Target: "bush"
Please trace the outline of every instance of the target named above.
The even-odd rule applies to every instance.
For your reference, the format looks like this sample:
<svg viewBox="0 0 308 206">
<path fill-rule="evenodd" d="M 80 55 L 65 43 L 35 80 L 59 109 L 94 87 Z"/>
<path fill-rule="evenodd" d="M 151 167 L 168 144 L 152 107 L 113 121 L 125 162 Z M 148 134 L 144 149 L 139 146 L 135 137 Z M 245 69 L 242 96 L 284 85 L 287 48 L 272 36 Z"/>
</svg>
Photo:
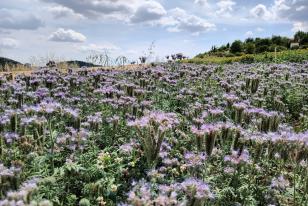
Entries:
<svg viewBox="0 0 308 206">
<path fill-rule="evenodd" d="M 235 41 L 234 41 L 231 46 L 230 49 L 231 53 L 239 53 L 243 51 L 243 45 L 241 41 L 239 40 Z"/>
<path fill-rule="evenodd" d="M 254 56 L 250 55 L 246 55 L 242 57 L 241 56 L 240 62 L 243 63 L 254 63 L 255 61 L 255 60 Z"/>
<path fill-rule="evenodd" d="M 246 53 L 249 54 L 254 54 L 255 52 L 255 50 L 256 48 L 254 43 L 247 43 L 246 46 Z"/>
<path fill-rule="evenodd" d="M 263 53 L 269 50 L 269 47 L 265 45 L 263 45 L 261 46 L 256 48 L 256 53 Z"/>
<path fill-rule="evenodd" d="M 301 45 L 300 48 L 301 49 L 308 49 L 308 44 L 303 44 L 305 45 Z"/>
</svg>

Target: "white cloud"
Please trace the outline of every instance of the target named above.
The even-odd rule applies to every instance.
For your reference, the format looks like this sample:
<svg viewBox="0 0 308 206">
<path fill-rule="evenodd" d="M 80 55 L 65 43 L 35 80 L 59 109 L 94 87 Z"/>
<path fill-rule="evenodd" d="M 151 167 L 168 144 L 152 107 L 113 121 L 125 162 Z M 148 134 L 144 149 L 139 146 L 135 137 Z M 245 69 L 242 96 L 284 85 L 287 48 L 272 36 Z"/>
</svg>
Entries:
<svg viewBox="0 0 308 206">
<path fill-rule="evenodd" d="M 273 18 L 273 15 L 272 14 L 265 5 L 261 4 L 256 5 L 255 7 L 250 10 L 250 13 L 253 17 L 258 19 L 269 20 Z"/>
<path fill-rule="evenodd" d="M 237 5 L 235 4 L 237 3 L 231 0 L 219 0 L 221 1 L 217 2 L 217 5 L 219 9 L 215 12 L 219 15 L 225 16 L 228 17 L 226 16 L 231 16 L 231 12 L 233 12 L 233 6 Z"/>
<path fill-rule="evenodd" d="M 194 15 L 190 14 L 189 14 L 184 10 L 179 8 L 175 8 L 175 9 L 170 10 L 167 17 L 161 19 L 160 24 L 167 27 L 167 30 L 171 32 L 175 32 L 186 31 L 191 33 L 195 35 L 197 35 L 203 32 L 206 32 L 211 30 L 215 30 L 216 28 L 215 24 L 210 23 L 204 19 Z"/>
<path fill-rule="evenodd" d="M 130 19 L 131 22 L 135 23 L 152 21 L 160 19 L 162 17 L 167 14 L 167 13 L 163 6 L 159 3 L 155 1 L 147 1 L 145 2 L 139 6 L 134 14 Z"/>
<path fill-rule="evenodd" d="M 62 16 L 66 14 L 66 10 L 68 14 L 72 13 L 76 15 L 77 14 L 84 17 L 91 19 L 109 19 L 118 20 L 126 22 L 139 23 L 153 21 L 158 19 L 166 14 L 164 7 L 157 1 L 153 0 L 86 0 L 88 1 L 82 0 L 40 0 L 45 2 L 58 5 L 57 10 L 53 12 L 55 12 L 57 16 Z"/>
<path fill-rule="evenodd" d="M 21 30 L 34 30 L 38 28 L 43 26 L 43 22 L 37 17 L 32 14 L 26 13 L 18 10 L 14 10 L 2 8 L 1 10 L 0 8 L 0 29 L 4 29 Z"/>
<path fill-rule="evenodd" d="M 266 7 L 265 5 L 261 4 L 256 5 L 255 7 L 250 10 L 250 14 L 255 18 L 265 20 L 273 20 L 277 23 L 278 22 L 283 22 L 292 23 L 293 25 L 292 31 L 295 31 L 300 29 L 303 30 L 307 29 L 308 19 L 308 6 L 307 0 L 274 0 L 274 4 L 270 7 Z"/>
<path fill-rule="evenodd" d="M 209 3 L 208 0 L 195 0 L 194 3 L 201 6 L 206 7 L 210 4 Z"/>
<path fill-rule="evenodd" d="M 106 44 L 94 44 L 84 45 L 79 47 L 78 46 L 79 50 L 87 52 L 96 52 L 113 51 L 120 50 L 120 48 L 113 44 L 109 43 L 104 43 Z"/>
<path fill-rule="evenodd" d="M 59 19 L 57 18 L 73 17 L 79 19 L 85 18 L 83 16 L 83 15 L 75 13 L 72 9 L 59 5 L 60 6 L 56 6 L 48 7 L 47 10 L 51 12 L 51 14 L 55 17 L 53 18 Z"/>
<path fill-rule="evenodd" d="M 306 22 L 295 22 L 293 25 L 292 31 L 294 32 L 301 31 L 308 32 L 308 23 Z"/>
<path fill-rule="evenodd" d="M 296 11 L 301 11 L 307 8 L 306 7 L 306 6 L 303 5 L 298 7 L 297 6 Z"/>
<path fill-rule="evenodd" d="M 66 29 L 60 28 L 59 29 L 50 35 L 48 39 L 51 41 L 62 42 L 82 42 L 86 41 L 86 37 L 82 34 L 70 29 L 64 30 Z"/>
<path fill-rule="evenodd" d="M 308 5 L 307 0 L 275 0 L 275 3 L 273 7 L 273 12 L 275 12 L 276 16 L 282 19 L 285 19 L 296 22 L 297 21 L 303 21 L 308 22 Z"/>
<path fill-rule="evenodd" d="M 273 9 L 276 11 L 286 11 L 290 9 L 291 7 L 286 4 L 287 2 L 284 0 L 275 0 L 274 3 Z M 293 0 L 291 1 L 295 2 Z"/>
<path fill-rule="evenodd" d="M 123 19 L 123 20 L 133 14 L 135 10 L 142 1 L 140 0 L 85 0 L 40 0 L 49 3 L 54 3 L 71 9 L 76 13 L 80 14 L 88 18 L 95 18 L 107 16 L 116 16 L 117 19 Z"/>
<path fill-rule="evenodd" d="M 1 39 L 0 40 L 0 50 L 1 48 L 8 49 L 13 49 L 18 47 L 18 41 L 12 38 L 3 38 Z"/>
<path fill-rule="evenodd" d="M 251 37 L 255 34 L 251 31 L 247 31 L 245 34 L 246 37 Z"/>
<path fill-rule="evenodd" d="M 292 23 L 293 25 L 292 31 L 295 32 L 299 30 L 306 31 L 308 30 L 307 28 L 308 22 L 308 6 L 307 0 L 274 0 L 274 4 L 270 7 L 268 8 L 264 5 L 263 4 L 259 4 L 250 10 L 250 14 L 254 17 L 259 19 L 268 20 L 275 20 L 275 22 L 283 22 Z"/>
<path fill-rule="evenodd" d="M 187 31 L 195 35 L 204 32 L 215 29 L 215 25 L 198 16 L 187 13 L 187 11 L 182 9 L 176 8 L 166 11 L 162 4 L 154 0 L 106 0 L 102 1 L 94 0 L 90 0 L 86 1 L 82 0 L 41 0 L 43 1 L 56 4 L 60 6 L 54 8 L 53 11 L 58 17 L 62 17 L 66 12 L 71 13 L 77 13 L 88 18 L 110 18 L 127 23 L 131 23 L 135 24 L 140 23 L 146 23 L 152 25 L 161 25 L 166 27 L 167 31 L 174 32 Z M 226 10 L 231 11 L 234 4 L 232 0 L 223 0 L 221 4 L 221 8 Z M 201 4 L 201 1 L 195 1 L 195 3 Z M 207 2 L 203 1 L 203 4 Z"/>
</svg>

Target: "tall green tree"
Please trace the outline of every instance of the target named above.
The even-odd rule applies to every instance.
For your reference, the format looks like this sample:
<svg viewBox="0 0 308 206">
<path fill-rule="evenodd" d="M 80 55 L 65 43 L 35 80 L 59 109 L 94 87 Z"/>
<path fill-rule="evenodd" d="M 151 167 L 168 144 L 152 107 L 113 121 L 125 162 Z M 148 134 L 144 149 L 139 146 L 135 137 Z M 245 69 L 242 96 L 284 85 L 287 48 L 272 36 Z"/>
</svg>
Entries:
<svg viewBox="0 0 308 206">
<path fill-rule="evenodd" d="M 245 47 L 245 52 L 248 54 L 254 54 L 255 52 L 255 48 L 256 50 L 255 44 L 251 42 L 250 42 L 246 44 Z"/>
<path fill-rule="evenodd" d="M 243 51 L 243 43 L 239 40 L 237 40 L 233 42 L 230 48 L 231 53 L 239 53 Z"/>
</svg>

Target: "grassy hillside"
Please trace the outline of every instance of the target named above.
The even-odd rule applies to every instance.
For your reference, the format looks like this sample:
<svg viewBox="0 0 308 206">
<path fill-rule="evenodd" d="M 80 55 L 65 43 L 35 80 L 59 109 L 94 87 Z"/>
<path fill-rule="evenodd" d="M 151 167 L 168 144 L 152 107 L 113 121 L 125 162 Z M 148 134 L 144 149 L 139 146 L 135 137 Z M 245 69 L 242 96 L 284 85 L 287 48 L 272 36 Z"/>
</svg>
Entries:
<svg viewBox="0 0 308 206">
<path fill-rule="evenodd" d="M 77 60 L 73 60 L 71 61 L 60 62 L 59 64 L 66 64 L 70 66 L 78 67 L 78 68 L 86 66 L 84 67 L 93 67 L 98 66 L 92 63 L 81 61 Z"/>
<path fill-rule="evenodd" d="M 276 51 L 279 52 L 287 50 L 298 49 L 308 49 L 308 32 L 302 32 L 300 31 L 294 34 L 293 38 L 278 36 L 274 36 L 266 38 L 248 38 L 244 41 L 238 40 L 219 46 L 212 46 L 210 51 L 199 54 L 195 57 L 202 58 L 205 56 L 232 57 L 239 56 L 246 54 L 261 54 L 267 52 L 272 52 Z"/>
<path fill-rule="evenodd" d="M 247 63 L 262 62 L 269 63 L 296 62 L 301 62 L 308 61 L 308 49 L 302 49 L 298 50 L 290 50 L 278 52 L 275 55 L 275 52 L 268 52 L 260 54 L 245 54 L 240 56 L 230 57 L 220 57 L 208 55 L 203 56 L 202 58 L 198 57 L 193 58 L 191 59 L 181 61 L 186 63 L 207 64 L 215 63 L 219 64 L 223 64 L 236 62 Z"/>
<path fill-rule="evenodd" d="M 2 71 L 5 67 L 9 66 L 7 67 L 12 67 L 12 66 L 14 67 L 19 65 L 23 65 L 21 63 L 11 59 L 3 57 L 0 57 L 0 71 Z"/>
</svg>

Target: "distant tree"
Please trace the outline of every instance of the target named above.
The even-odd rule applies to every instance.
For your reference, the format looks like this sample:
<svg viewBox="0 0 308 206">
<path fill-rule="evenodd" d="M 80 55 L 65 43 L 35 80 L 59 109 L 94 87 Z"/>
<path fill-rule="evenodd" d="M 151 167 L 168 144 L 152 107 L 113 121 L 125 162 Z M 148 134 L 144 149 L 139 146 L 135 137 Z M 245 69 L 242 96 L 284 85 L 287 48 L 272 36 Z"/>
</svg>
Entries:
<svg viewBox="0 0 308 206">
<path fill-rule="evenodd" d="M 295 40 L 301 44 L 301 45 L 304 44 L 308 44 L 308 32 L 298 31 L 294 36 L 294 40 Z"/>
<path fill-rule="evenodd" d="M 217 50 L 216 46 L 212 46 L 210 52 L 210 53 L 214 53 L 218 51 Z"/>
<path fill-rule="evenodd" d="M 278 46 L 282 46 L 288 48 L 290 43 L 290 39 L 286 37 L 282 37 L 282 44 Z"/>
<path fill-rule="evenodd" d="M 254 39 L 252 38 L 247 38 L 245 41 L 246 45 L 248 43 L 253 43 L 254 41 Z"/>
<path fill-rule="evenodd" d="M 283 40 L 281 36 L 272 36 L 271 42 L 273 43 L 271 44 L 279 45 L 283 46 Z"/>
<path fill-rule="evenodd" d="M 223 46 L 220 46 L 217 50 L 221 52 L 229 50 L 228 49 L 225 45 L 221 45 Z"/>
<path fill-rule="evenodd" d="M 251 42 L 247 43 L 246 42 L 245 48 L 245 52 L 248 54 L 254 54 L 255 52 L 255 48 L 256 50 L 255 44 Z"/>
<path fill-rule="evenodd" d="M 233 42 L 230 48 L 231 53 L 238 53 L 243 51 L 243 49 L 242 42 L 239 40 L 237 40 Z"/>
<path fill-rule="evenodd" d="M 180 60 L 184 59 L 184 55 L 181 53 L 177 53 L 176 55 L 176 59 Z"/>
<path fill-rule="evenodd" d="M 270 47 L 272 43 L 270 38 L 267 38 L 263 39 L 260 38 L 256 39 L 255 46 L 256 44 L 256 53 L 262 53 L 268 51 L 269 51 L 269 47 Z"/>
<path fill-rule="evenodd" d="M 140 62 L 143 64 L 147 63 L 146 62 L 147 58 L 148 57 L 143 56 L 139 57 Z"/>
<path fill-rule="evenodd" d="M 299 31 L 295 33 L 294 38 L 295 41 L 300 42 L 304 37 L 305 39 L 306 33 L 302 31 Z"/>
<path fill-rule="evenodd" d="M 260 45 L 262 46 L 256 46 L 256 53 L 261 53 L 269 51 L 269 46 L 265 45 Z"/>
<path fill-rule="evenodd" d="M 211 47 L 210 51 L 203 53 L 198 54 L 196 57 L 198 58 L 202 58 L 209 55 L 211 56 L 224 57 L 230 57 L 238 54 L 243 52 L 247 54 L 261 53 L 268 52 L 281 51 L 290 49 L 290 44 L 295 41 L 299 43 L 299 48 L 308 48 L 308 32 L 299 31 L 294 34 L 294 40 L 287 37 L 283 37 L 278 35 L 274 35 L 270 38 L 248 38 L 243 42 L 237 40 L 231 43 L 228 43 L 219 47 L 215 46 Z M 229 52 L 226 51 L 231 51 Z"/>
</svg>

